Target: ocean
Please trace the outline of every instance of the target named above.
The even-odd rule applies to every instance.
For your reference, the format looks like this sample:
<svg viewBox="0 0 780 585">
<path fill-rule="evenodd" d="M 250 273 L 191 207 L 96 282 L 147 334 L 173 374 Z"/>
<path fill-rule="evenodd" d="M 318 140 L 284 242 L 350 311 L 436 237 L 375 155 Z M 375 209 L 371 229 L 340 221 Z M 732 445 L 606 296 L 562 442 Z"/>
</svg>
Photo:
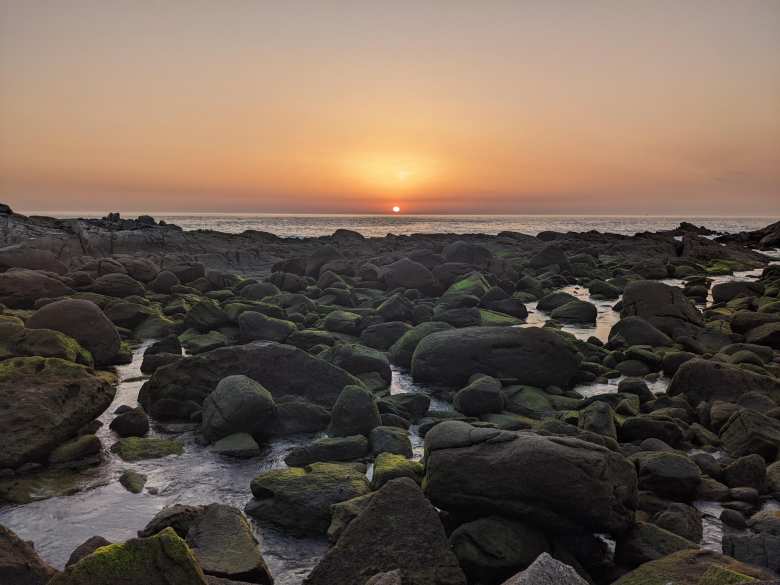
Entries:
<svg viewBox="0 0 780 585">
<path fill-rule="evenodd" d="M 316 237 L 331 234 L 339 228 L 354 230 L 368 237 L 382 237 L 388 234 L 403 235 L 422 233 L 495 234 L 503 231 L 514 231 L 534 236 L 542 231 L 579 232 L 592 230 L 629 235 L 641 232 L 672 229 L 685 221 L 721 232 L 734 232 L 759 229 L 780 219 L 776 217 L 676 216 L 592 215 L 342 215 L 300 214 L 256 214 L 164 213 L 152 215 L 157 219 L 178 225 L 186 230 L 206 229 L 230 233 L 240 233 L 246 230 L 266 231 L 282 237 Z M 36 214 L 65 218 L 84 217 L 101 217 L 106 213 L 36 212 Z M 138 213 L 123 213 L 121 217 L 136 218 Z"/>
</svg>

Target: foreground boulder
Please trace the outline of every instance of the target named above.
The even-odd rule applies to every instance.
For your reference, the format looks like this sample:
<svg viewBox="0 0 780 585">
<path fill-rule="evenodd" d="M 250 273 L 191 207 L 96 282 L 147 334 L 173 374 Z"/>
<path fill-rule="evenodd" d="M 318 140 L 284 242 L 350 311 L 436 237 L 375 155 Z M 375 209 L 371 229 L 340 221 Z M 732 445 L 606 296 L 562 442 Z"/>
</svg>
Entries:
<svg viewBox="0 0 780 585">
<path fill-rule="evenodd" d="M 331 505 L 368 493 L 369 487 L 365 474 L 351 464 L 315 463 L 303 468 L 292 468 L 271 470 L 256 477 L 251 483 L 251 489 L 254 499 L 247 504 L 245 512 L 257 518 L 284 527 L 297 534 L 316 533 L 324 534 L 327 530 L 331 519 Z"/>
<path fill-rule="evenodd" d="M 543 388 L 551 385 L 567 387 L 577 371 L 580 361 L 578 354 L 557 334 L 540 328 L 490 327 L 468 327 L 460 329 L 438 332 L 424 337 L 415 350 L 412 362 L 412 373 L 415 380 L 445 384 L 453 386 L 464 385 L 473 374 L 480 373 L 499 378 L 509 378 L 521 384 L 526 384 Z"/>
<path fill-rule="evenodd" d="M 55 278 L 42 272 L 31 270 L 15 268 L 0 274 L 0 303 L 14 309 L 29 309 L 33 307 L 36 300 L 42 298 L 54 298 L 67 295 L 73 292 L 70 288 Z"/>
<path fill-rule="evenodd" d="M 771 572 L 739 562 L 732 558 L 709 550 L 688 549 L 673 553 L 658 559 L 643 564 L 614 582 L 613 585 L 693 585 L 726 584 L 748 582 L 754 579 L 761 581 L 772 581 L 776 577 Z M 706 575 L 711 580 L 704 580 Z"/>
<path fill-rule="evenodd" d="M 399 569 L 403 585 L 465 585 L 466 580 L 455 556 L 450 549 L 444 529 L 434 508 L 413 480 L 405 478 L 389 481 L 373 496 L 365 509 L 347 525 L 335 544 L 304 581 L 304 585 L 331 585 L 335 583 L 363 584 L 374 575 Z"/>
<path fill-rule="evenodd" d="M 31 544 L 20 539 L 15 533 L 0 525 L 0 583 L 18 585 L 45 585 L 56 574 L 56 570 L 43 561 L 34 550 Z"/>
<path fill-rule="evenodd" d="M 504 582 L 503 585 L 586 585 L 587 583 L 573 568 L 551 557 L 548 553 L 544 552 L 538 556 L 536 560 L 526 569 L 515 575 Z"/>
<path fill-rule="evenodd" d="M 121 341 L 118 333 L 114 325 L 97 305 L 91 301 L 78 299 L 64 299 L 43 306 L 28 319 L 26 326 L 32 329 L 50 329 L 61 332 L 75 339 L 86 349 L 91 352 L 96 365 L 112 364 L 115 360 L 120 350 Z"/>
<path fill-rule="evenodd" d="M 86 367 L 56 358 L 29 357 L 6 360 L 0 366 L 0 468 L 15 468 L 27 462 L 43 460 L 57 447 L 75 435 L 85 425 L 104 412 L 113 400 L 115 389 L 112 385 L 113 376 L 94 372 Z"/>
<path fill-rule="evenodd" d="M 265 435 L 270 434 L 269 426 L 275 414 L 276 406 L 270 393 L 261 385 L 254 380 L 242 375 L 233 375 L 222 379 L 212 393 L 204 399 L 201 431 L 206 439 L 211 442 L 236 433 L 247 433 L 251 435 Z"/>
<path fill-rule="evenodd" d="M 625 287 L 622 302 L 621 317 L 637 316 L 642 318 L 664 333 L 672 338 L 685 335 L 695 335 L 700 332 L 704 324 L 701 313 L 696 308 L 685 296 L 682 289 L 653 281 L 643 280 L 631 282 Z"/>
<path fill-rule="evenodd" d="M 360 381 L 342 369 L 292 346 L 269 342 L 257 342 L 245 345 L 220 348 L 195 356 L 186 358 L 156 371 L 150 380 L 141 389 L 139 400 L 146 411 L 156 418 L 188 418 L 192 409 L 188 402 L 201 403 L 222 379 L 230 375 L 242 374 L 258 382 L 272 394 L 275 400 L 281 397 L 290 395 L 305 398 L 312 403 L 331 406 L 345 386 L 350 384 L 363 385 Z"/>
<path fill-rule="evenodd" d="M 742 368 L 710 360 L 700 359 L 693 359 L 682 364 L 676 372 L 668 389 L 668 394 L 672 396 L 683 394 L 693 406 L 701 402 L 708 402 L 719 400 L 730 402 L 737 402 L 741 395 L 748 392 L 755 392 L 766 395 L 780 405 L 780 381 L 775 378 L 755 373 Z"/>
<path fill-rule="evenodd" d="M 486 515 L 493 514 L 520 519 L 555 530 L 567 530 L 573 525 L 581 525 L 595 531 L 621 533 L 631 525 L 637 504 L 637 476 L 633 465 L 620 455 L 602 447 L 573 438 L 547 437 L 528 432 L 512 432 L 473 427 L 465 422 L 447 421 L 437 425 L 425 436 L 426 468 L 425 489 L 433 504 L 448 511 Z"/>
<path fill-rule="evenodd" d="M 132 539 L 122 544 L 114 544 L 99 548 L 70 567 L 50 581 L 48 585 L 92 585 L 101 584 L 122 585 L 207 585 L 206 578 L 186 543 L 169 527 L 158 534 L 149 538 L 140 538 Z"/>
</svg>

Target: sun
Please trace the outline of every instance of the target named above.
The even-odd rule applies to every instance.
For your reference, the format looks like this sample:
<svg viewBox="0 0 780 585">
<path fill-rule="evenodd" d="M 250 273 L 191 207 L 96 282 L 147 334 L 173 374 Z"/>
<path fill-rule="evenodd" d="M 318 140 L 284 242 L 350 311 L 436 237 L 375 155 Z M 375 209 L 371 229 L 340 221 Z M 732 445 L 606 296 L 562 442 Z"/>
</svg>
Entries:
<svg viewBox="0 0 780 585">
<path fill-rule="evenodd" d="M 399 206 L 394 206 L 392 209 L 393 213 L 399 213 L 401 210 Z"/>
</svg>

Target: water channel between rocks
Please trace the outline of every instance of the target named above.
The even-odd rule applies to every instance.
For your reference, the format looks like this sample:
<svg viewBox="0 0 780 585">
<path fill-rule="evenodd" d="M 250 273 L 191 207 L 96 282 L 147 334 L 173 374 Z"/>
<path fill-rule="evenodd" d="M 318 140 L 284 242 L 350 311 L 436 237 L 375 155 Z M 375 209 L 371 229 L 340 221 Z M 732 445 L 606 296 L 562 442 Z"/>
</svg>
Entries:
<svg viewBox="0 0 780 585">
<path fill-rule="evenodd" d="M 174 436 L 184 444 L 184 455 L 127 464 L 106 450 L 102 465 L 77 471 L 40 473 L 26 478 L 18 486 L 35 500 L 30 503 L 0 506 L 0 522 L 26 540 L 32 540 L 41 557 L 61 569 L 73 550 L 92 535 L 100 535 L 112 541 L 121 541 L 134 537 L 162 507 L 174 504 L 204 504 L 218 502 L 242 508 L 251 497 L 249 483 L 262 471 L 285 466 L 283 458 L 291 448 L 311 442 L 312 435 L 289 436 L 271 441 L 259 457 L 241 460 L 223 457 L 196 443 L 194 429 L 184 426 L 153 424 L 150 436 Z M 325 538 L 294 538 L 267 525 L 260 526 L 250 518 L 276 585 L 298 585 L 327 549 Z M 139 390 L 145 380 L 139 369 L 147 342 L 135 349 L 132 363 L 118 368 L 120 381 L 114 402 L 99 419 L 105 424 L 97 433 L 107 450 L 117 438 L 108 428 L 115 409 L 124 404 L 135 407 Z M 582 339 L 594 336 L 605 342 L 610 329 L 619 319 L 619 314 L 611 309 L 615 302 L 591 299 L 585 287 L 572 286 L 561 289 L 597 305 L 598 314 L 596 326 L 564 326 L 565 330 Z M 722 528 L 718 517 L 722 508 L 717 502 L 695 502 L 704 517 L 704 548 L 720 551 Z M 130 494 L 117 480 L 126 468 L 148 475 L 147 490 L 140 494 Z M 394 367 L 390 393 L 427 392 L 425 387 L 413 382 L 409 373 Z M 604 384 L 595 383 L 576 387 L 585 396 L 615 392 L 619 378 Z M 547 319 L 545 314 L 536 310 L 536 303 L 528 303 L 529 315 L 525 326 L 542 326 Z M 761 269 L 712 278 L 715 283 L 732 280 L 746 280 L 759 277 Z M 423 456 L 423 445 L 417 427 L 412 426 L 411 437 L 415 459 Z M 669 380 L 662 377 L 649 386 L 655 392 L 665 391 Z M 432 410 L 451 410 L 450 403 L 434 398 L 431 403 Z M 682 281 L 666 279 L 667 284 L 679 286 Z"/>
</svg>

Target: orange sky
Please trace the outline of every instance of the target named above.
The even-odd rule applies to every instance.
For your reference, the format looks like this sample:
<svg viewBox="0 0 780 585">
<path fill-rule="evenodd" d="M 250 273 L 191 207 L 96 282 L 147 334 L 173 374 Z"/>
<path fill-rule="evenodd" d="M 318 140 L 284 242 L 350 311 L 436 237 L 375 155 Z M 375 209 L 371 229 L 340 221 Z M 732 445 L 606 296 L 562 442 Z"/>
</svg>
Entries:
<svg viewBox="0 0 780 585">
<path fill-rule="evenodd" d="M 79 210 L 269 212 L 386 212 L 396 203 L 407 213 L 605 213 L 780 214 L 780 2 L 773 0 L 525 1 L 428 0 L 423 2 L 191 0 L 140 2 L 133 0 L 0 0 L 0 199 L 20 210 Z"/>
</svg>

